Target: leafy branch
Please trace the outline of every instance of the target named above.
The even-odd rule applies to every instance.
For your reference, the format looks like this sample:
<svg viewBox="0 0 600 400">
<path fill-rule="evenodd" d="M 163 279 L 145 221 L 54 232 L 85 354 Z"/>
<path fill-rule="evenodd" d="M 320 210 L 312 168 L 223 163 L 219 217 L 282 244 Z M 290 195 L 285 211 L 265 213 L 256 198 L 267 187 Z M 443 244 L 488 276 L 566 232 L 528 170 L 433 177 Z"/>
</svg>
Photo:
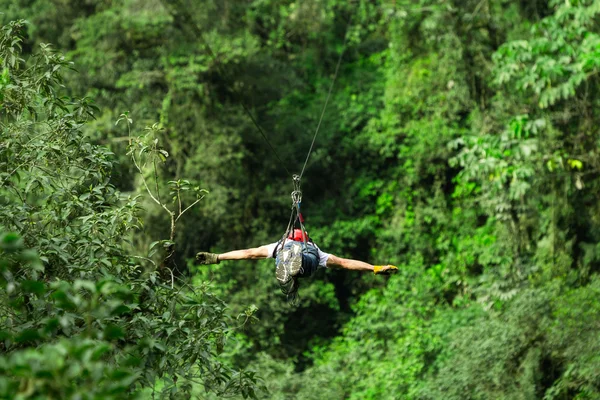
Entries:
<svg viewBox="0 0 600 400">
<path fill-rule="evenodd" d="M 174 242 L 177 223 L 182 216 L 196 205 L 204 198 L 208 191 L 192 184 L 190 181 L 180 179 L 168 181 L 173 206 L 170 207 L 168 203 L 161 198 L 159 186 L 159 178 L 157 161 L 165 163 L 170 154 L 165 149 L 159 146 L 159 141 L 155 136 L 161 129 L 158 123 L 146 128 L 146 135 L 140 137 L 132 136 L 131 127 L 133 122 L 128 113 L 124 113 L 119 116 L 115 126 L 122 122 L 126 123 L 128 132 L 128 150 L 127 155 L 131 156 L 132 161 L 140 175 L 144 187 L 150 198 L 166 212 L 170 219 L 170 233 L 169 240 L 151 243 L 149 258 L 156 253 L 155 246 L 161 242 L 167 251 L 166 260 L 174 254 Z M 144 172 L 149 163 L 152 168 L 154 192 L 150 187 Z M 195 195 L 195 200 L 184 208 L 183 197 L 186 192 L 190 192 Z"/>
</svg>

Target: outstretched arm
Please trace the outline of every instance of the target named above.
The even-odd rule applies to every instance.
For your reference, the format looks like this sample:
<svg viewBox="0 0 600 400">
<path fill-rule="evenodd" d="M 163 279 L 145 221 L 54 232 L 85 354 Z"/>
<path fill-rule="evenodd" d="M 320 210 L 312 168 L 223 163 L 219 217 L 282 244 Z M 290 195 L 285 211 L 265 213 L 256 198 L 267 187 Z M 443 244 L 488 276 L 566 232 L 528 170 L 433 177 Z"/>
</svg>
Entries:
<svg viewBox="0 0 600 400">
<path fill-rule="evenodd" d="M 376 274 L 389 274 L 397 271 L 397 267 L 391 265 L 375 266 L 365 262 L 357 260 L 351 259 L 342 258 L 331 254 L 328 258 L 326 263 L 327 267 L 347 269 L 349 270 L 368 271 L 372 271 Z"/>
<path fill-rule="evenodd" d="M 226 260 L 235 260 L 256 259 L 267 258 L 269 255 L 268 246 L 260 246 L 262 247 L 239 250 L 236 250 L 220 254 L 204 252 L 200 252 L 195 256 L 199 264 L 207 265 L 212 264 L 217 264 L 221 261 Z"/>
<path fill-rule="evenodd" d="M 260 259 L 268 257 L 268 250 L 267 246 L 260 246 L 262 247 L 239 250 L 236 250 L 220 254 L 217 255 L 219 261 L 230 260 Z"/>
<path fill-rule="evenodd" d="M 374 271 L 374 266 L 368 263 L 356 260 L 343 258 L 335 256 L 336 255 L 331 254 L 328 258 L 326 263 L 327 267 L 339 268 L 352 270 L 365 271 Z"/>
</svg>

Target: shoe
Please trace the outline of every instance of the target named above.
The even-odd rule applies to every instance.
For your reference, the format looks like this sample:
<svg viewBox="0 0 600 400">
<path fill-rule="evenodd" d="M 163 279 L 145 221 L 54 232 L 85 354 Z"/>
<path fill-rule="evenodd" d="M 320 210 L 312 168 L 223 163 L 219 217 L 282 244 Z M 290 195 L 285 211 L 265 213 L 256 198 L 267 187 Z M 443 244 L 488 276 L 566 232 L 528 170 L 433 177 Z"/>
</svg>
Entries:
<svg viewBox="0 0 600 400">
<path fill-rule="evenodd" d="M 288 268 L 286 267 L 287 263 L 283 260 L 283 254 L 280 254 L 281 258 L 278 261 L 276 265 L 276 277 L 281 286 L 285 286 L 291 279 L 292 278 L 288 271 Z"/>
<path fill-rule="evenodd" d="M 293 243 L 293 245 L 288 248 L 282 248 L 277 256 L 276 271 L 276 277 L 281 286 L 287 285 L 292 278 L 303 272 L 302 269 L 302 245 Z"/>
<path fill-rule="evenodd" d="M 303 273 L 302 266 L 302 245 L 298 244 L 299 243 L 294 243 L 290 249 L 291 253 L 290 260 L 290 272 L 291 276 L 296 276 L 299 274 Z"/>
</svg>

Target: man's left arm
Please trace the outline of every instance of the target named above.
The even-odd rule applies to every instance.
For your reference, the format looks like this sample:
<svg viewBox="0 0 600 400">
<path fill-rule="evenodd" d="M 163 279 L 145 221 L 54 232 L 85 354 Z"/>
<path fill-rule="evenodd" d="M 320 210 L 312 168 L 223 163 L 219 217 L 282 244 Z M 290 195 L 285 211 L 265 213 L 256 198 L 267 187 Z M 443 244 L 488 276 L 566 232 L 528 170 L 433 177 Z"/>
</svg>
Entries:
<svg viewBox="0 0 600 400">
<path fill-rule="evenodd" d="M 392 265 L 372 265 L 368 263 L 361 261 L 357 260 L 338 257 L 332 254 L 331 253 L 327 259 L 326 266 L 329 267 L 346 269 L 350 270 L 365 271 L 371 271 L 378 276 L 379 274 L 388 275 L 397 272 L 398 268 Z"/>
</svg>

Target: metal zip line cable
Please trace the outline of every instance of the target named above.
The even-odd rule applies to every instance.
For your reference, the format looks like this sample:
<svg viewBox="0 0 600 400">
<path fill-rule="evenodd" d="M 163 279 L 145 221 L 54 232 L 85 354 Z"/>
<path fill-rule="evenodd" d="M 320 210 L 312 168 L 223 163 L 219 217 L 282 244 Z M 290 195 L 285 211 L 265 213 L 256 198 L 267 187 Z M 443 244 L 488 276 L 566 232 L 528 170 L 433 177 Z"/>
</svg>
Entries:
<svg viewBox="0 0 600 400">
<path fill-rule="evenodd" d="M 313 147 L 324 117 L 328 104 L 335 82 L 337 78 L 342 59 L 346 49 L 346 44 L 348 36 L 348 32 L 352 21 L 352 16 L 350 16 L 348 23 L 346 27 L 344 39 L 341 52 L 338 58 L 337 64 L 335 69 L 334 76 L 331 82 L 324 106 L 323 107 L 317 127 L 309 150 L 300 175 L 300 179 L 301 179 L 305 170 L 308 161 L 312 151 Z"/>
</svg>

